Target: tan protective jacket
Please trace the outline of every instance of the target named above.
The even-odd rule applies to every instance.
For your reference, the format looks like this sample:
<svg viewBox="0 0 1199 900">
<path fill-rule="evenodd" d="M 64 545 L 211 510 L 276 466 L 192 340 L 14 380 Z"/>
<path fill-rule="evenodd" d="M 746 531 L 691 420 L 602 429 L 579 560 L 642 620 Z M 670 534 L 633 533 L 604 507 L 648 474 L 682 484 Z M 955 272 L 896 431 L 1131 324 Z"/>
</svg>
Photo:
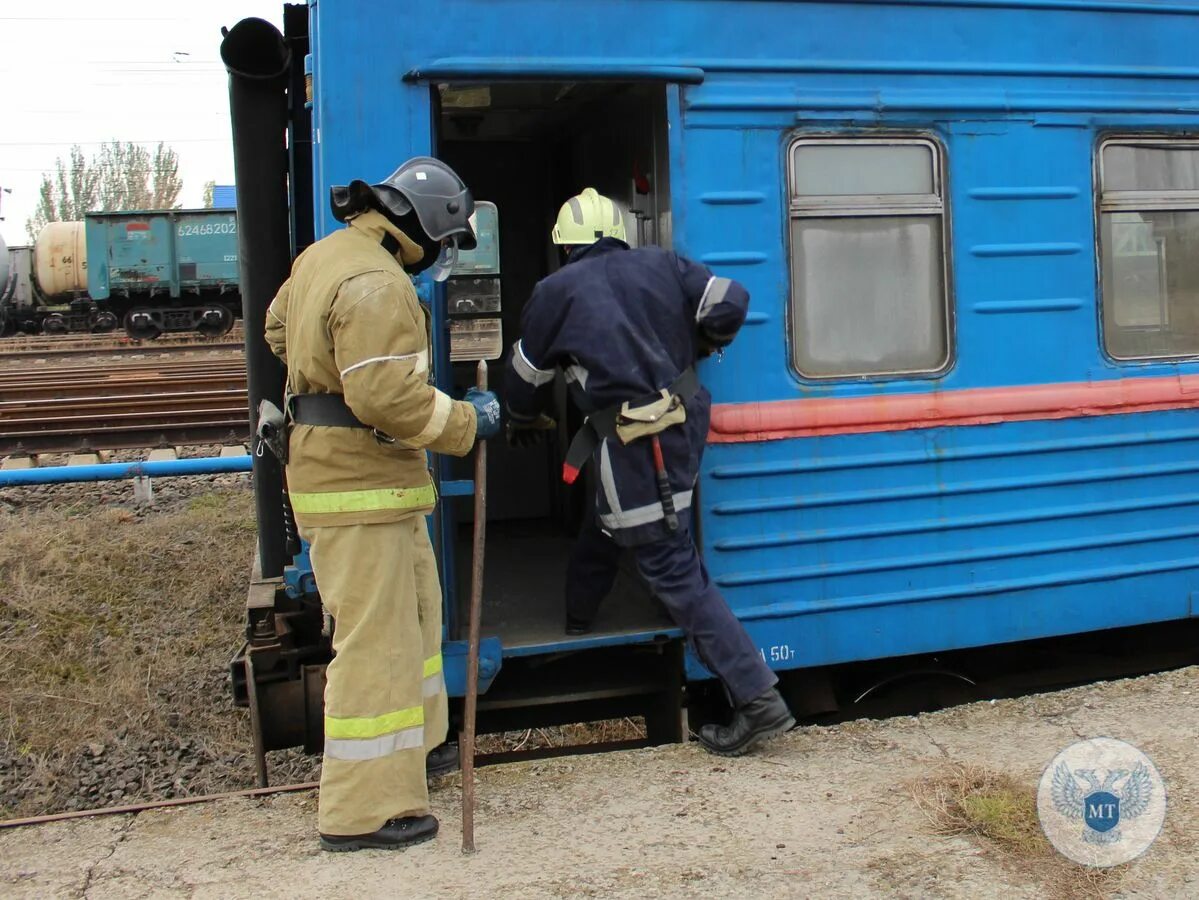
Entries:
<svg viewBox="0 0 1199 900">
<path fill-rule="evenodd" d="M 432 509 L 436 499 L 425 449 L 460 456 L 470 451 L 475 439 L 476 415 L 470 403 L 455 401 L 429 383 L 429 348 L 425 314 L 402 264 L 379 243 L 388 232 L 400 242 L 399 259 L 410 262 L 421 259 L 421 249 L 381 214 L 373 210 L 350 219 L 346 228 L 313 244 L 298 257 L 268 311 L 265 336 L 273 351 L 288 367 L 288 393 L 340 393 L 359 420 L 395 440 L 393 444 L 380 439 L 370 429 L 297 425 L 291 429 L 287 473 L 289 492 L 299 526 L 370 524 L 395 521 Z"/>
</svg>

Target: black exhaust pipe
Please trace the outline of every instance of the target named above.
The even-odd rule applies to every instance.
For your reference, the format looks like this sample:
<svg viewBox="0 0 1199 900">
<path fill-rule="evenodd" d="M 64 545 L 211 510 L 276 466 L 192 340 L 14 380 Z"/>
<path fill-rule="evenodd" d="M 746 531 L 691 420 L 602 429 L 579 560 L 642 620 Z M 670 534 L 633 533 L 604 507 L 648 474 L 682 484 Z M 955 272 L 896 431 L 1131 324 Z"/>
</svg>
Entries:
<svg viewBox="0 0 1199 900">
<path fill-rule="evenodd" d="M 246 18 L 222 32 L 221 57 L 229 74 L 238 227 L 239 271 L 243 311 L 251 435 L 256 434 L 258 402 L 266 398 L 281 408 L 286 372 L 265 341 L 264 330 L 267 308 L 291 270 L 286 149 L 287 108 L 286 91 L 291 57 L 282 35 L 275 26 L 259 18 Z M 265 452 L 252 458 L 261 575 L 265 578 L 281 576 L 286 562 L 282 468 L 273 455 Z"/>
</svg>

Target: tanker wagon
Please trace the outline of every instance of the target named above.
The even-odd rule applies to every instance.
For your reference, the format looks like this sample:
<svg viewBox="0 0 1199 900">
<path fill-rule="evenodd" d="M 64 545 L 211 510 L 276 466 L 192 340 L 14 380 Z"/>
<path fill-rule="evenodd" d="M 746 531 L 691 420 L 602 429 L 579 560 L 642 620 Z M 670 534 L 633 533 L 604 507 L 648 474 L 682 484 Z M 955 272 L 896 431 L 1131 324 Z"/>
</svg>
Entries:
<svg viewBox="0 0 1199 900">
<path fill-rule="evenodd" d="M 256 19 L 230 30 L 221 51 L 230 70 L 239 186 L 239 217 L 246 225 L 246 337 L 252 399 L 282 400 L 283 374 L 261 338 L 265 309 L 301 247 L 338 227 L 328 207 L 331 186 L 383 177 L 409 156 L 435 155 L 456 168 L 479 202 L 480 243 L 444 285 L 418 279 L 432 318 L 432 378 L 454 397 L 472 384 L 478 357 L 505 362 L 533 285 L 556 266 L 547 237 L 560 203 L 587 186 L 621 202 L 631 243 L 665 245 L 748 288 L 750 315 L 729 352 L 698 364 L 714 402 L 708 448 L 692 501 L 707 568 L 801 715 L 855 702 L 838 680 L 853 666 L 872 666 L 882 684 L 953 652 L 971 668 L 990 646 L 1075 635 L 1090 646 L 1108 629 L 1194 620 L 1199 606 L 1199 70 L 1194 55 L 1199 3 L 1078 0 L 636 0 L 418 0 L 392 5 L 348 0 L 285 8 L 285 35 Z M 558 439 L 523 453 L 491 441 L 479 715 L 480 731 L 626 715 L 644 716 L 649 740 L 677 740 L 688 724 L 728 713 L 704 666 L 629 572 L 620 578 L 589 635 L 563 631 L 563 571 L 595 487 L 561 483 L 562 455 L 578 422 L 558 385 Z M 314 574 L 283 513 L 279 474 L 269 458 L 256 459 L 260 552 L 247 607 L 247 644 L 233 664 L 236 697 L 253 711 L 258 749 L 321 744 L 321 673 L 331 654 Z M 445 589 L 444 675 L 452 699 L 466 689 L 464 610 L 470 587 L 471 464 L 432 455 L 440 503 L 430 524 Z"/>
<path fill-rule="evenodd" d="M 8 300 L 15 291 L 15 277 L 12 271 L 10 250 L 0 235 L 0 334 L 4 333 L 6 326 Z"/>
<path fill-rule="evenodd" d="M 50 314 L 44 299 L 38 291 L 34 277 L 34 245 L 20 245 L 10 246 L 5 250 L 0 241 L 0 267 L 7 273 L 0 283 L 0 335 L 15 333 L 35 334 L 41 332 L 44 319 Z"/>
<path fill-rule="evenodd" d="M 10 246 L 4 254 L 3 264 L 8 264 L 8 273 L 4 281 L 0 283 L 0 335 L 16 332 L 35 333 L 41 329 L 41 323 L 35 316 L 33 269 L 34 247 L 26 245 Z"/>
</svg>

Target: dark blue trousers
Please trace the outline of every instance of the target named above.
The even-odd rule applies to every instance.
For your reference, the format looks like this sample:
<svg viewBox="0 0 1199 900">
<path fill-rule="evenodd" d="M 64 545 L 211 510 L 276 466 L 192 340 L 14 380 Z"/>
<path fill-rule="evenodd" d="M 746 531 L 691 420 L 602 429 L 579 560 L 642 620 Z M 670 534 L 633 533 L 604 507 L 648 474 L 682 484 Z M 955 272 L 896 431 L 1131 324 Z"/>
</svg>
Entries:
<svg viewBox="0 0 1199 900">
<path fill-rule="evenodd" d="M 682 530 L 665 539 L 627 548 L 619 547 L 589 516 L 576 544 L 568 567 L 566 589 L 567 612 L 573 617 L 591 622 L 615 582 L 621 552 L 626 549 L 633 555 L 640 574 L 691 643 L 703 664 L 724 683 L 737 706 L 758 697 L 778 681 L 710 578 L 689 531 Z"/>
</svg>

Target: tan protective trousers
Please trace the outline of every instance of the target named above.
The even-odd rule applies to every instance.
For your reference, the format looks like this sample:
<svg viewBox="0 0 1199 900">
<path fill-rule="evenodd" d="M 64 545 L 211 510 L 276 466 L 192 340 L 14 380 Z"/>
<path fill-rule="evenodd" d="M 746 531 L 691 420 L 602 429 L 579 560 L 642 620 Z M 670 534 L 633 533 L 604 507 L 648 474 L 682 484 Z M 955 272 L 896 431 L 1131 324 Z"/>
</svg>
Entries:
<svg viewBox="0 0 1199 900">
<path fill-rule="evenodd" d="M 302 534 L 310 542 L 312 566 L 325 610 L 334 617 L 334 658 L 328 667 L 325 694 L 325 748 L 319 796 L 319 832 L 330 835 L 355 835 L 373 832 L 391 818 L 429 813 L 425 771 L 425 754 L 445 740 L 449 724 L 441 657 L 442 599 L 436 564 L 424 516 L 417 515 L 402 521 L 381 524 L 307 527 Z"/>
</svg>

